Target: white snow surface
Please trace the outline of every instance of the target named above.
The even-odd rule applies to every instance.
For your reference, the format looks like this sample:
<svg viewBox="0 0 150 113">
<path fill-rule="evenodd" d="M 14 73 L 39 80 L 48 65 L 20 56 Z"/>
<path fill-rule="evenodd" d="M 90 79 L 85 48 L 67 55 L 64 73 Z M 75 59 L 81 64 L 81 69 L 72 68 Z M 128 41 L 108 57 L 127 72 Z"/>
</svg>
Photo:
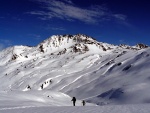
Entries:
<svg viewBox="0 0 150 113">
<path fill-rule="evenodd" d="M 77 34 L 79 35 L 56 35 L 49 38 L 41 43 L 35 47 L 20 46 L 16 46 L 8 48 L 0 52 L 0 84 L 0 113 L 28 113 L 32 111 L 32 113 L 47 113 L 50 111 L 53 113 L 59 112 L 64 113 L 68 113 L 72 112 L 79 113 L 92 113 L 96 112 L 103 113 L 115 113 L 121 111 L 121 113 L 148 113 L 150 110 L 149 106 L 150 100 L 150 69 L 150 48 L 142 45 L 135 46 L 131 46 L 123 45 L 117 46 L 105 43 L 99 42 L 85 35 Z M 65 106 L 72 106 L 72 102 L 71 99 L 74 95 L 77 99 L 76 107 L 62 107 Z M 86 100 L 86 107 L 80 107 L 82 100 Z M 57 108 L 53 106 L 62 106 Z"/>
<path fill-rule="evenodd" d="M 117 105 L 114 105 L 110 106 L 105 106 L 95 107 L 91 106 L 85 107 L 76 107 L 78 106 L 72 107 L 66 107 L 62 106 L 60 107 L 44 106 L 38 106 L 40 107 L 34 106 L 28 106 L 16 107 L 0 108 L 0 113 L 149 113 L 150 111 L 150 109 L 149 105 L 123 105 L 125 106 Z"/>
</svg>

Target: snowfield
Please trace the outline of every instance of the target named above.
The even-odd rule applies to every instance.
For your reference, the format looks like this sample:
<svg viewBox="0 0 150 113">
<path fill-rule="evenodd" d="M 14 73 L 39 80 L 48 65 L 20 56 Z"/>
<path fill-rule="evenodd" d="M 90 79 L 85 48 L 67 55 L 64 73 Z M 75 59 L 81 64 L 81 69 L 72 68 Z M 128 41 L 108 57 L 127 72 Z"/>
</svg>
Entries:
<svg viewBox="0 0 150 113">
<path fill-rule="evenodd" d="M 0 113 L 25 113 L 29 112 L 34 113 L 43 113 L 49 112 L 53 113 L 57 112 L 64 113 L 72 112 L 81 113 L 87 112 L 98 113 L 114 113 L 118 112 L 125 113 L 146 113 L 150 112 L 149 106 L 150 100 L 150 69 L 150 48 L 143 44 L 138 44 L 135 46 L 121 45 L 117 46 L 105 43 L 99 42 L 88 36 L 79 34 L 77 35 L 56 35 L 49 38 L 41 43 L 35 47 L 19 46 L 10 47 L 0 52 L 0 84 Z M 62 107 L 65 106 L 72 106 L 72 102 L 71 99 L 74 95 L 77 99 L 76 107 Z M 86 107 L 78 107 L 82 105 L 82 100 L 86 100 Z M 60 107 L 53 107 L 58 106 Z"/>
<path fill-rule="evenodd" d="M 76 107 L 78 106 L 72 107 L 66 107 L 62 106 L 60 107 L 44 106 L 37 107 L 33 106 L 28 106 L 16 107 L 0 108 L 0 113 L 148 113 L 150 112 L 150 108 L 149 105 L 122 105 L 124 106 L 116 105 L 111 105 L 113 106 L 108 106 L 92 107 L 93 106 L 85 107 Z"/>
</svg>

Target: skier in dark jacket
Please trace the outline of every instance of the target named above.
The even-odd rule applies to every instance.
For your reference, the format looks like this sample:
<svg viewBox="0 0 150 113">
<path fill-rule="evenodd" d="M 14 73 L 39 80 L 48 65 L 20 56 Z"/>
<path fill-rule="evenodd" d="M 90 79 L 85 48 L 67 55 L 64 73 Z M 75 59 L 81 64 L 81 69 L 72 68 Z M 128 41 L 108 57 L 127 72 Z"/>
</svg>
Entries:
<svg viewBox="0 0 150 113">
<path fill-rule="evenodd" d="M 85 105 L 86 104 L 84 100 L 83 99 L 82 103 L 84 107 Z"/>
<path fill-rule="evenodd" d="M 73 101 L 73 106 L 75 106 L 76 100 L 76 98 L 74 96 L 71 101 Z"/>
</svg>

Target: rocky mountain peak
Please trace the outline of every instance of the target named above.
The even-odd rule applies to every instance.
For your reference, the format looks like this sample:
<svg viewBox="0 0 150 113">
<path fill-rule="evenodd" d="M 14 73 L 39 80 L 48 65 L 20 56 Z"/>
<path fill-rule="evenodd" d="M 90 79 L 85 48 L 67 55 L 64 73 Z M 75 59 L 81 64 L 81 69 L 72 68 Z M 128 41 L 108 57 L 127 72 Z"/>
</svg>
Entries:
<svg viewBox="0 0 150 113">
<path fill-rule="evenodd" d="M 55 43 L 63 43 L 63 41 L 67 41 L 68 44 L 69 40 L 71 40 L 76 43 L 81 43 L 90 44 L 96 42 L 97 42 L 97 41 L 93 39 L 93 38 L 86 35 L 80 34 L 72 35 L 68 34 L 70 35 L 66 34 L 64 35 L 54 35 L 49 38 L 42 43 L 46 43 L 48 41 L 49 42 L 53 42 L 53 44 L 58 45 Z"/>
<path fill-rule="evenodd" d="M 59 49 L 59 50 L 63 50 L 69 48 L 73 48 L 73 51 L 75 52 L 79 51 L 78 52 L 83 50 L 88 51 L 92 48 L 96 48 L 103 51 L 106 51 L 112 47 L 107 46 L 110 44 L 105 44 L 97 41 L 93 38 L 86 35 L 81 34 L 77 34 L 75 35 L 54 35 L 49 38 L 38 45 L 39 50 L 42 52 L 47 51 L 46 49 L 51 49 L 51 53 L 52 52 Z"/>
<path fill-rule="evenodd" d="M 140 43 L 136 45 L 137 48 L 142 49 L 148 48 L 150 46 Z"/>
</svg>

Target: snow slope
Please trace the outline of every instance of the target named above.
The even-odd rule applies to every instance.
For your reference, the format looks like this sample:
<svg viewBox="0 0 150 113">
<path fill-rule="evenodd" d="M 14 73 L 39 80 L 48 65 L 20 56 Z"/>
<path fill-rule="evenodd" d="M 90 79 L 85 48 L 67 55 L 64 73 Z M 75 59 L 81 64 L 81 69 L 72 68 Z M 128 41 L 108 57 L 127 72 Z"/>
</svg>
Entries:
<svg viewBox="0 0 150 113">
<path fill-rule="evenodd" d="M 149 113 L 150 109 L 149 105 L 145 105 L 147 104 L 143 105 L 126 105 L 122 106 L 118 105 L 109 106 L 93 107 L 92 106 L 88 107 L 55 107 L 45 106 L 43 107 L 44 106 L 37 107 L 33 106 L 27 107 L 28 106 L 16 107 L 0 108 L 0 113 Z"/>
<path fill-rule="evenodd" d="M 41 43 L 35 47 L 20 46 L 16 46 L 8 48 L 0 52 L 0 84 L 0 106 L 4 107 L 11 106 L 15 107 L 20 106 L 43 106 L 47 105 L 54 106 L 72 106 L 71 97 L 75 96 L 78 100 L 76 105 L 81 106 L 81 100 L 87 100 L 85 101 L 94 104 L 88 104 L 86 105 L 91 105 L 95 104 L 100 105 L 105 105 L 109 104 L 113 105 L 128 104 L 144 104 L 150 102 L 150 74 L 149 76 L 150 70 L 149 71 L 150 63 L 150 49 L 148 46 L 141 44 L 134 46 L 123 45 L 117 46 L 110 44 L 99 42 L 90 37 L 85 35 L 78 34 L 76 35 L 56 35 L 49 38 Z M 15 103 L 12 106 L 11 103 Z"/>
</svg>

